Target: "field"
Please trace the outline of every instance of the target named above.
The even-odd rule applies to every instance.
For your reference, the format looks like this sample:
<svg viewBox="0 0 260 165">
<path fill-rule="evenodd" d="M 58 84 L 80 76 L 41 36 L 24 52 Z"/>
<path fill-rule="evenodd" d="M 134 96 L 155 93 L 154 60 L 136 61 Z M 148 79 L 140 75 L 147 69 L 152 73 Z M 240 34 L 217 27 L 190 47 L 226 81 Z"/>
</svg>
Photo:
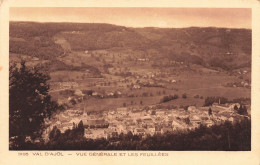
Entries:
<svg viewBox="0 0 260 165">
<path fill-rule="evenodd" d="M 242 81 L 236 75 L 230 76 L 230 74 L 224 71 L 220 71 L 196 66 L 189 66 L 187 70 L 182 70 L 182 67 L 175 67 L 172 72 L 171 68 L 166 68 L 165 73 L 169 72 L 167 76 L 155 76 L 150 79 L 148 73 L 163 72 L 162 69 L 154 68 L 150 65 L 150 62 L 143 64 L 144 65 L 130 61 L 124 61 L 122 65 L 118 65 L 118 69 L 115 65 L 112 69 L 116 71 L 108 71 L 110 73 L 102 74 L 102 78 L 92 78 L 82 75 L 88 75 L 88 72 L 82 71 L 57 71 L 51 73 L 52 81 L 74 81 L 78 83 L 79 87 L 73 90 L 79 89 L 82 90 L 92 90 L 103 95 L 110 92 L 120 91 L 121 96 L 114 98 L 94 98 L 90 97 L 89 99 L 82 101 L 85 103 L 79 103 L 76 107 L 81 109 L 85 106 L 87 111 L 99 111 L 113 109 L 120 107 L 142 107 L 159 104 L 164 95 L 170 95 L 177 94 L 180 98 L 163 104 L 168 105 L 183 106 L 192 105 L 203 106 L 205 97 L 216 96 L 225 97 L 231 100 L 237 98 L 250 98 L 250 89 L 242 87 L 225 87 L 224 84 L 231 82 Z M 140 89 L 132 89 L 133 84 L 138 84 L 137 81 L 142 82 L 158 82 L 162 84 L 162 86 L 150 86 L 146 87 L 141 85 Z M 125 70 L 130 72 L 134 75 L 123 77 L 114 73 L 119 72 Z M 96 58 L 86 57 L 91 59 L 93 66 L 97 66 L 101 71 L 103 68 L 98 66 L 95 59 Z M 183 99 L 181 95 L 185 93 L 188 98 Z M 193 98 L 197 95 L 204 98 Z M 59 95 L 54 96 L 59 99 Z M 174 79 L 175 83 L 170 82 Z M 66 56 L 63 60 L 67 60 Z"/>
</svg>

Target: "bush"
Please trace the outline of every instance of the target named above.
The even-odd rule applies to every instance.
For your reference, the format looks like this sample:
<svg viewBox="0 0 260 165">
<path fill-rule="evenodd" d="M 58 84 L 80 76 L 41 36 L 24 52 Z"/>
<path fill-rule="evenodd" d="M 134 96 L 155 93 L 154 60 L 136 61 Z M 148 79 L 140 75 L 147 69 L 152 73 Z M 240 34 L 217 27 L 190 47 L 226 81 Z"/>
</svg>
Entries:
<svg viewBox="0 0 260 165">
<path fill-rule="evenodd" d="M 167 102 L 175 99 L 178 99 L 178 95 L 176 94 L 173 95 L 165 96 L 161 99 L 161 103 Z"/>
<path fill-rule="evenodd" d="M 148 92 L 143 92 L 142 95 L 143 97 L 147 97 L 149 95 Z"/>
<path fill-rule="evenodd" d="M 199 95 L 195 95 L 194 98 L 199 98 Z"/>
<path fill-rule="evenodd" d="M 184 106 L 183 105 L 184 110 L 188 110 L 189 105 L 188 107 L 188 105 Z"/>
<path fill-rule="evenodd" d="M 83 94 L 91 96 L 93 92 L 92 90 L 82 90 L 82 92 Z"/>
<path fill-rule="evenodd" d="M 74 105 L 77 103 L 75 99 L 71 99 L 70 102 L 73 106 Z"/>
</svg>

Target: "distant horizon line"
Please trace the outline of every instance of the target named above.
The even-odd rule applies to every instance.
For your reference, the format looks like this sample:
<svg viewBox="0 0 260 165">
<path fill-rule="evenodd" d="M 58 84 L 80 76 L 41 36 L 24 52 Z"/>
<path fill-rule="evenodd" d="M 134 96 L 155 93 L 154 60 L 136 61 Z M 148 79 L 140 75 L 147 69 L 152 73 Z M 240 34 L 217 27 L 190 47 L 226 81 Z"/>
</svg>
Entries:
<svg viewBox="0 0 260 165">
<path fill-rule="evenodd" d="M 119 26 L 130 28 L 155 28 L 168 29 L 172 29 L 189 28 L 216 28 L 233 29 L 241 29 L 252 30 L 252 28 L 238 27 L 229 27 L 213 26 L 191 26 L 175 27 L 163 27 L 157 26 L 159 27 L 153 26 L 129 26 L 114 24 L 113 23 L 97 22 L 93 23 L 89 22 L 56 22 L 48 21 L 50 22 L 40 21 L 31 21 L 15 20 L 9 20 L 9 24 L 11 22 L 19 22 L 36 23 L 65 23 L 78 24 L 76 23 L 83 24 L 103 24 Z"/>
</svg>

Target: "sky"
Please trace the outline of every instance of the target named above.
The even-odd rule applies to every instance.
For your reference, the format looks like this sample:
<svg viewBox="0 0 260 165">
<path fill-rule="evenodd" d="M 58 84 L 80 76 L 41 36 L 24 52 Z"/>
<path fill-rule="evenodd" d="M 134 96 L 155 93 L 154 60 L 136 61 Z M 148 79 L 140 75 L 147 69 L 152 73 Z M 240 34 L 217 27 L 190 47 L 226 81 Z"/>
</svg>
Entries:
<svg viewBox="0 0 260 165">
<path fill-rule="evenodd" d="M 129 8 L 115 7 L 111 8 L 105 7 L 34 7 L 11 7 L 9 17 L 11 21 L 22 21 L 45 22 L 71 22 L 94 23 L 106 23 L 132 27 L 152 27 L 175 28 L 196 26 L 199 27 L 215 27 L 238 28 L 244 28 L 251 29 L 251 8 Z"/>
</svg>

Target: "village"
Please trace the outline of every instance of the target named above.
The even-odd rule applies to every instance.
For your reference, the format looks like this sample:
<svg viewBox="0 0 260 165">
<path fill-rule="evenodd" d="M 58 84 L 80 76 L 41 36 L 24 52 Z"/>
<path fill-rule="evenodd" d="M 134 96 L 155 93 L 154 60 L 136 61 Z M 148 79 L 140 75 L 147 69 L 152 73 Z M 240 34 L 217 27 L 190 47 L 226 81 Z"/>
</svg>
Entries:
<svg viewBox="0 0 260 165">
<path fill-rule="evenodd" d="M 169 133 L 179 131 L 185 131 L 192 130 L 199 127 L 201 125 L 208 127 L 221 124 L 227 121 L 234 123 L 239 122 L 245 118 L 250 118 L 249 116 L 238 114 L 234 109 L 235 106 L 239 107 L 239 103 L 229 103 L 225 104 L 213 103 L 213 105 L 209 107 L 203 107 L 189 106 L 187 110 L 179 108 L 173 109 L 159 109 L 155 106 L 148 106 L 144 108 L 138 108 L 140 109 L 123 107 L 112 110 L 88 113 L 84 111 L 76 110 L 67 110 L 58 114 L 57 114 L 50 119 L 45 121 L 45 122 L 48 127 L 43 134 L 43 138 L 48 142 L 48 136 L 50 132 L 55 126 L 63 133 L 69 129 L 73 129 L 81 121 L 83 122 L 84 130 L 84 136 L 91 139 L 115 137 L 122 133 L 126 134 L 130 132 L 134 135 L 145 137 L 149 135 Z"/>
</svg>

